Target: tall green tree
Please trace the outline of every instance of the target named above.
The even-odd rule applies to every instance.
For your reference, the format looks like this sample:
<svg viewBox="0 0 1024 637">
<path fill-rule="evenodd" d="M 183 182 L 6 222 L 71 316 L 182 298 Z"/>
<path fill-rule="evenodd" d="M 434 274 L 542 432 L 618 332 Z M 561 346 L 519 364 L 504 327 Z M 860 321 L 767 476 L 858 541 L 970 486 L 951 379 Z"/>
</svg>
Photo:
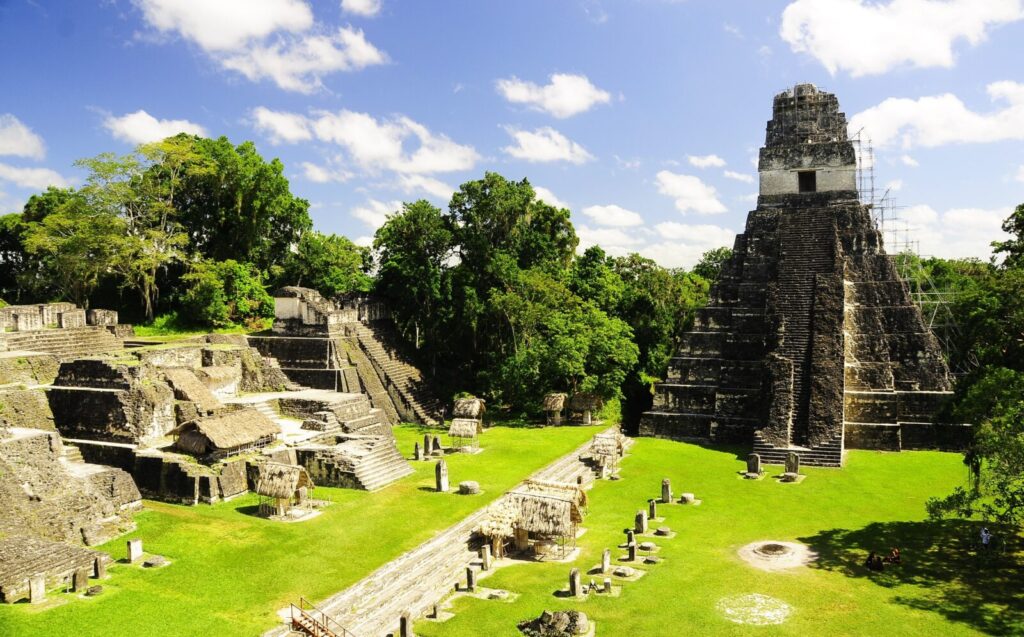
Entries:
<svg viewBox="0 0 1024 637">
<path fill-rule="evenodd" d="M 232 259 L 251 264 L 263 271 L 282 265 L 290 251 L 312 227 L 308 201 L 292 195 L 283 164 L 277 159 L 266 161 L 257 151 L 252 141 L 235 146 L 226 138 L 210 139 L 181 134 L 171 139 L 187 148 L 199 159 L 186 164 L 175 199 L 180 221 L 189 237 L 191 247 L 205 258 L 221 261 Z"/>
<path fill-rule="evenodd" d="M 27 252 L 40 260 L 49 282 L 60 295 L 83 307 L 88 307 L 90 294 L 98 286 L 102 276 L 109 272 L 120 250 L 125 233 L 125 221 L 109 211 L 94 209 L 85 198 L 76 194 L 60 205 L 58 209 L 38 222 L 30 223 L 26 231 L 24 243 Z"/>
<path fill-rule="evenodd" d="M 314 288 L 329 297 L 354 292 L 369 292 L 373 281 L 367 273 L 370 263 L 369 249 L 355 244 L 346 237 L 310 231 L 303 234 L 296 247 L 287 257 L 276 278 L 279 285 L 296 285 Z"/>
<path fill-rule="evenodd" d="M 454 247 L 452 229 L 439 210 L 424 200 L 403 204 L 402 210 L 391 216 L 376 233 L 373 245 L 376 255 L 377 274 L 376 291 L 387 300 L 398 328 L 409 337 L 417 350 L 425 339 L 431 346 L 430 352 L 436 354 L 445 340 L 443 328 L 448 319 L 450 309 L 445 302 L 450 299 L 450 280 L 447 274 L 448 262 L 452 258 Z"/>
</svg>

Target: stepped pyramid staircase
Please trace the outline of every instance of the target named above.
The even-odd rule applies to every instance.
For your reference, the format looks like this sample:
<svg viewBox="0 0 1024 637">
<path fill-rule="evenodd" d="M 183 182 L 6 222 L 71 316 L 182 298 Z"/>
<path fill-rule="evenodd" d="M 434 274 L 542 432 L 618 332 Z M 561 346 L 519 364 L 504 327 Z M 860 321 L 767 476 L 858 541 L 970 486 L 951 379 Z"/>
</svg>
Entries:
<svg viewBox="0 0 1024 637">
<path fill-rule="evenodd" d="M 439 423 L 437 419 L 443 406 L 423 380 L 420 371 L 405 360 L 394 345 L 398 340 L 393 331 L 383 323 L 379 321 L 371 324 L 357 323 L 355 329 L 355 334 L 359 346 L 369 359 L 377 373 L 384 387 L 388 389 L 394 398 L 399 398 L 414 419 L 424 424 L 435 426 Z"/>
<path fill-rule="evenodd" d="M 114 351 L 123 349 L 123 342 L 103 326 L 89 326 L 80 328 L 46 329 L 2 334 L 8 351 L 31 351 L 51 353 L 61 359 L 69 359 Z"/>
</svg>

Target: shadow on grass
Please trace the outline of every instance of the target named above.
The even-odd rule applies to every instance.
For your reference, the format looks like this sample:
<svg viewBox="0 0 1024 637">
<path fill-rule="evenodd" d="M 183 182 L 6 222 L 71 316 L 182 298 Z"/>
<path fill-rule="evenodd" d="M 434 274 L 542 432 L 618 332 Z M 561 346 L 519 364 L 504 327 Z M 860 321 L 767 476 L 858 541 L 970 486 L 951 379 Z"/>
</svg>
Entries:
<svg viewBox="0 0 1024 637">
<path fill-rule="evenodd" d="M 950 621 L 961 622 L 986 633 L 997 635 L 1024 635 L 1024 579 L 1021 575 L 1023 564 L 1020 536 L 1007 536 L 1006 550 L 1000 553 L 979 552 L 975 547 L 981 523 L 962 521 L 935 521 L 874 523 L 858 530 L 830 529 L 800 539 L 820 555 L 813 567 L 845 574 L 850 577 L 869 578 L 877 585 L 894 589 L 902 585 L 913 585 L 922 592 L 918 595 L 895 595 L 894 602 L 919 610 L 939 613 Z M 864 565 L 868 553 L 872 551 L 885 556 L 893 546 L 900 548 L 903 564 L 887 565 L 883 572 L 870 572 Z"/>
</svg>

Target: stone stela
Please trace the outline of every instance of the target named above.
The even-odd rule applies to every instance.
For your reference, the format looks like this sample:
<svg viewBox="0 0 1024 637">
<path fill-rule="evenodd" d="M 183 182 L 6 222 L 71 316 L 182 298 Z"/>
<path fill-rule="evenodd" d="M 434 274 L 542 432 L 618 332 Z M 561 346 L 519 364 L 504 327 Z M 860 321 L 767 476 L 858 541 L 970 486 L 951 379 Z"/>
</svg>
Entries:
<svg viewBox="0 0 1024 637">
<path fill-rule="evenodd" d="M 436 490 L 439 492 L 449 492 L 449 480 L 448 469 L 445 461 L 442 459 L 436 463 L 435 472 Z"/>
</svg>

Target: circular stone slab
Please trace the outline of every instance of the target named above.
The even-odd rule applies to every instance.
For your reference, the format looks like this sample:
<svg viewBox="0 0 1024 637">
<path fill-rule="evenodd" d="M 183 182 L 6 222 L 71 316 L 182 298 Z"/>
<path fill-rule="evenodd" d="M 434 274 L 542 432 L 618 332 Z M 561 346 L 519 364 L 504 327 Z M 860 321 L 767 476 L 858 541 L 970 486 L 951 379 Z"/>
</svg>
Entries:
<svg viewBox="0 0 1024 637">
<path fill-rule="evenodd" d="M 460 494 L 467 495 L 472 495 L 479 494 L 481 491 L 478 481 L 464 481 L 459 483 L 459 487 L 458 490 Z"/>
<path fill-rule="evenodd" d="M 627 578 L 632 576 L 635 574 L 635 570 L 633 568 L 626 566 L 620 566 L 613 569 L 613 574 L 618 577 L 625 577 Z"/>
<path fill-rule="evenodd" d="M 741 547 L 737 553 L 746 563 L 766 571 L 776 571 L 790 569 L 808 564 L 817 558 L 817 554 L 804 544 L 793 542 L 762 540 Z"/>
<path fill-rule="evenodd" d="M 732 622 L 745 625 L 774 625 L 781 624 L 787 620 L 793 609 L 786 603 L 778 599 L 759 594 L 750 594 L 722 598 L 716 605 L 717 610 Z"/>
<path fill-rule="evenodd" d="M 667 536 L 671 534 L 671 528 L 662 526 L 655 531 L 655 535 L 662 536 Z"/>
</svg>

